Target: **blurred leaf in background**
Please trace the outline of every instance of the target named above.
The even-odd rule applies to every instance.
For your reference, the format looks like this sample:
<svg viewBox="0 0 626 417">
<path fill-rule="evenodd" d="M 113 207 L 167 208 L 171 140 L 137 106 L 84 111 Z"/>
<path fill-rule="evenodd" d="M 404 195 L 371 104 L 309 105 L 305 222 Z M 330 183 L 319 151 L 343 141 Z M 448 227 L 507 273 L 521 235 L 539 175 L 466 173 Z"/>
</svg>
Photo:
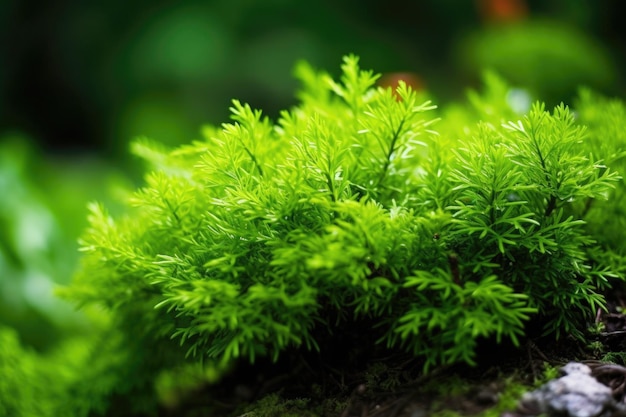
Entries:
<svg viewBox="0 0 626 417">
<path fill-rule="evenodd" d="M 86 202 L 93 199 L 104 199 L 111 201 L 112 189 L 124 183 L 123 177 L 96 160 L 80 160 L 62 161 L 43 158 L 28 140 L 19 135 L 5 135 L 0 142 L 0 187 L 2 194 L 0 201 L 0 323 L 16 328 L 25 343 L 42 350 L 55 343 L 61 336 L 83 329 L 86 323 L 73 308 L 54 296 L 54 286 L 69 282 L 79 259 L 77 237 L 86 224 Z"/>
<path fill-rule="evenodd" d="M 562 101 L 570 101 L 576 94 L 575 86 L 583 84 L 600 91 L 610 91 L 617 81 L 617 69 L 607 49 L 595 39 L 575 28 L 555 21 L 535 20 L 528 20 L 505 25 L 493 25 L 475 32 L 460 42 L 457 50 L 459 66 L 469 73 L 478 73 L 485 68 L 493 69 L 511 82 L 524 85 L 538 97 L 543 97 L 548 103 L 557 104 Z"/>
<path fill-rule="evenodd" d="M 205 123 L 218 124 L 228 118 L 227 107 L 233 97 L 263 109 L 270 117 L 294 103 L 295 82 L 290 74 L 294 63 L 302 58 L 318 68 L 333 68 L 336 61 L 347 52 L 361 55 L 364 66 L 377 68 L 381 72 L 412 72 L 419 76 L 437 98 L 459 98 L 468 81 L 477 86 L 484 66 L 490 66 L 512 81 L 551 94 L 554 101 L 567 100 L 581 83 L 623 93 L 625 44 L 615 0 L 600 3 L 589 0 L 477 0 L 473 1 L 441 0 L 379 2 L 371 0 L 299 2 L 291 0 L 227 0 L 170 2 L 166 0 L 126 2 L 114 0 L 108 2 L 52 1 L 41 4 L 24 0 L 5 0 L 0 6 L 0 37 L 9 41 L 0 47 L 0 129 L 15 128 L 26 132 L 51 152 L 92 150 L 125 161 L 128 143 L 136 136 L 147 136 L 171 146 L 199 136 L 197 127 Z"/>
</svg>

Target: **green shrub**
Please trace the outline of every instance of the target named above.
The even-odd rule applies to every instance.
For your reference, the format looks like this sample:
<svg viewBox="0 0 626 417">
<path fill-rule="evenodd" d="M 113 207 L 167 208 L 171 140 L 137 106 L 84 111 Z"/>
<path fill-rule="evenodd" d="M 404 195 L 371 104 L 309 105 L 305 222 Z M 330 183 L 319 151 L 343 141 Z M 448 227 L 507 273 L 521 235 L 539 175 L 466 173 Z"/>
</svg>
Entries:
<svg viewBox="0 0 626 417">
<path fill-rule="evenodd" d="M 592 230 L 612 228 L 610 218 L 590 229 L 585 221 L 593 202 L 612 197 L 621 178 L 606 164 L 619 159 L 624 143 L 597 149 L 572 111 L 562 104 L 550 112 L 536 102 L 526 115 L 512 118 L 516 113 L 501 96 L 487 104 L 488 92 L 505 86 L 492 76 L 486 97 L 472 96 L 481 108 L 463 107 L 440 113 L 418 93 L 401 83 L 395 91 L 375 87 L 377 75 L 359 68 L 356 56 L 345 57 L 339 82 L 300 63 L 296 72 L 303 83 L 299 104 L 274 123 L 246 105 L 234 100 L 231 123 L 203 129 L 205 139 L 169 151 L 144 139 L 134 143 L 133 150 L 153 165 L 144 186 L 127 200 L 127 214 L 113 219 L 101 205 L 91 204 L 90 226 L 81 242 L 84 256 L 80 272 L 64 295 L 82 305 L 95 303 L 113 312 L 114 325 L 132 346 L 136 367 L 125 382 L 131 386 L 134 374 L 148 380 L 162 368 L 174 368 L 185 361 L 212 364 L 218 377 L 240 359 L 251 362 L 260 357 L 276 359 L 289 348 L 328 349 L 338 337 L 357 338 L 355 344 L 335 344 L 334 350 L 367 343 L 405 350 L 422 358 L 425 367 L 462 361 L 474 363 L 476 345 L 481 338 L 519 342 L 529 318 L 542 322 L 547 336 L 579 335 L 591 313 L 604 305 L 603 290 L 609 287 L 616 263 L 593 255 L 610 248 L 611 240 L 602 247 Z M 597 124 L 614 123 L 624 127 L 624 120 L 602 119 Z"/>
</svg>

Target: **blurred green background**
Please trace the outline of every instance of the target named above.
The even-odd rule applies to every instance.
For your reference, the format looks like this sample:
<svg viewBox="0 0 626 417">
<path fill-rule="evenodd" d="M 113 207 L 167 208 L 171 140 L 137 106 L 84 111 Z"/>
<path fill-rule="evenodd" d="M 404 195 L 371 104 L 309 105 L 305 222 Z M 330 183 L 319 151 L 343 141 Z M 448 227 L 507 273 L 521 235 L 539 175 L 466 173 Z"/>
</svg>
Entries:
<svg viewBox="0 0 626 417">
<path fill-rule="evenodd" d="M 220 123 L 227 118 L 230 99 L 238 98 L 273 115 L 293 102 L 295 83 L 290 73 L 296 60 L 308 59 L 314 66 L 337 72 L 341 56 L 351 52 L 361 56 L 363 66 L 381 72 L 409 71 L 418 73 L 433 94 L 444 99 L 463 95 L 463 88 L 476 81 L 484 65 L 493 66 L 514 82 L 536 89 L 549 100 L 567 100 L 577 84 L 585 83 L 609 92 L 622 93 L 624 86 L 623 72 L 626 43 L 618 10 L 619 0 L 389 0 L 322 0 L 307 2 L 290 0 L 128 1 L 87 2 L 76 0 L 54 0 L 41 3 L 27 0 L 4 0 L 0 2 L 0 129 L 18 129 L 34 139 L 47 151 L 90 150 L 112 154 L 126 153 L 126 143 L 134 136 L 145 135 L 167 143 L 177 143 L 195 138 L 201 123 Z M 515 16 L 515 8 L 521 4 L 524 10 Z"/>
<path fill-rule="evenodd" d="M 114 209 L 115 193 L 123 193 L 138 181 L 137 161 L 128 156 L 128 142 L 140 135 L 171 145 L 198 139 L 201 124 L 226 122 L 231 98 L 239 99 L 275 118 L 279 110 L 294 104 L 297 84 L 291 75 L 295 62 L 302 59 L 337 75 L 343 54 L 359 54 L 362 66 L 382 73 L 411 72 L 440 104 L 463 98 L 467 87 L 477 86 L 484 69 L 493 69 L 509 81 L 550 104 L 569 102 L 581 84 L 611 96 L 625 97 L 626 40 L 618 0 L 389 0 L 324 0 L 308 2 L 284 0 L 142 1 L 111 0 L 107 2 L 0 0 L 0 322 L 17 328 L 25 342 L 43 350 L 66 332 L 82 331 L 81 318 L 52 297 L 52 286 L 68 282 L 78 259 L 76 239 L 86 224 L 86 201 L 105 200 Z"/>
</svg>

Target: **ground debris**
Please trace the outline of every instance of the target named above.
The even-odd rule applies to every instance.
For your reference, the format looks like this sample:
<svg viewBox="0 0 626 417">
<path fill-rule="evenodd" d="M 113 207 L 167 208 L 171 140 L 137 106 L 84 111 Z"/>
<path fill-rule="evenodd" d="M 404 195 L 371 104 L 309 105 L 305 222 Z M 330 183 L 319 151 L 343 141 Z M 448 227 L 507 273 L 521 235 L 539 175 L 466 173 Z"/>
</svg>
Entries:
<svg viewBox="0 0 626 417">
<path fill-rule="evenodd" d="M 592 374 L 591 368 L 583 363 L 571 362 L 562 368 L 563 376 L 557 379 L 553 379 L 536 390 L 525 394 L 520 401 L 517 408 L 514 412 L 506 412 L 500 417 L 546 416 L 563 417 L 626 417 L 626 407 L 615 400 L 612 389 L 597 380 Z"/>
</svg>

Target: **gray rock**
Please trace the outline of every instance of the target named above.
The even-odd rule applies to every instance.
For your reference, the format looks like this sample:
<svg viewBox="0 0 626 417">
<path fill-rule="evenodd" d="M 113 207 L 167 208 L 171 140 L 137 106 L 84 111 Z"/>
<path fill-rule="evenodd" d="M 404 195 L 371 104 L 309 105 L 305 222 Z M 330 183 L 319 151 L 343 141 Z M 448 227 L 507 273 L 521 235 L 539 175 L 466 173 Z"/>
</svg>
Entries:
<svg viewBox="0 0 626 417">
<path fill-rule="evenodd" d="M 566 365 L 561 370 L 566 374 L 560 378 L 552 380 L 536 390 L 525 394 L 521 399 L 520 409 L 536 414 L 545 414 L 549 416 L 572 417 L 591 417 L 608 416 L 617 407 L 610 388 L 602 384 L 591 376 L 591 369 L 584 364 L 571 362 Z"/>
</svg>

